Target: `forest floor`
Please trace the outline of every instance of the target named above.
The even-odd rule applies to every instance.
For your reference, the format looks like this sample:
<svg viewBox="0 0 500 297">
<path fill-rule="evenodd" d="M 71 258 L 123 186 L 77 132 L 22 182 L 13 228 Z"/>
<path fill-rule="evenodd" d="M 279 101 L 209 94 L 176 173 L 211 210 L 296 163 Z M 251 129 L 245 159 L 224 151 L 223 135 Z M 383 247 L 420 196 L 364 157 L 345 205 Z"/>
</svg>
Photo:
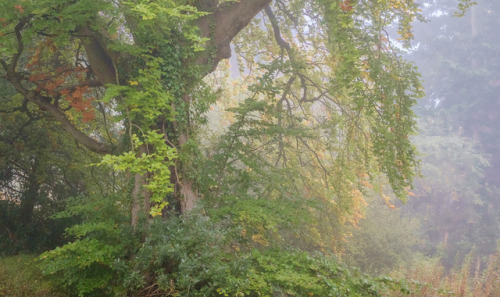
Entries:
<svg viewBox="0 0 500 297">
<path fill-rule="evenodd" d="M 36 263 L 37 255 L 16 255 L 18 256 L 0 257 L 0 296 L 3 297 L 58 297 L 55 293 L 51 291 L 49 283 L 45 280 L 44 280 L 41 272 Z"/>
</svg>

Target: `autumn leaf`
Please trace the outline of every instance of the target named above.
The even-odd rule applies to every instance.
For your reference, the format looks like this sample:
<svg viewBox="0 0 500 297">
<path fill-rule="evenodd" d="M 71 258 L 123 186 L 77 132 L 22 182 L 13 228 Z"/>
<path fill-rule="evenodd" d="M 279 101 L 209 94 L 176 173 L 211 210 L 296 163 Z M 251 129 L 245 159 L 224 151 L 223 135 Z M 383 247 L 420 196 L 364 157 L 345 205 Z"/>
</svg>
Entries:
<svg viewBox="0 0 500 297">
<path fill-rule="evenodd" d="M 14 8 L 20 12 L 20 13 L 24 13 L 24 7 L 23 9 L 22 5 L 14 5 Z"/>
<path fill-rule="evenodd" d="M 351 4 L 350 4 L 348 0 L 344 1 L 339 3 L 340 8 L 344 11 L 351 11 L 353 8 Z"/>
</svg>

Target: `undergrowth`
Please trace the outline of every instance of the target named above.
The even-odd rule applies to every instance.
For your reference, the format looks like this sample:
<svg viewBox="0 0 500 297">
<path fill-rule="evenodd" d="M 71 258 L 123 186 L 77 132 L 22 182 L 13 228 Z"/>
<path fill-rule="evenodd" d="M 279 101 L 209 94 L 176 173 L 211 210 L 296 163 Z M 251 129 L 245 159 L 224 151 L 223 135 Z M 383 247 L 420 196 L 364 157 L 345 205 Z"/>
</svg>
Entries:
<svg viewBox="0 0 500 297">
<path fill-rule="evenodd" d="M 40 270 L 35 263 L 37 257 L 33 255 L 19 255 L 0 258 L 0 296 L 11 297 L 25 297 L 29 296 L 40 297 L 61 297 L 52 291 L 50 283 L 44 279 Z"/>
<path fill-rule="evenodd" d="M 463 261 L 457 263 L 450 271 L 446 269 L 439 258 L 422 258 L 406 264 L 392 272 L 396 277 L 407 279 L 412 291 L 411 297 L 423 297 L 427 296 L 438 297 L 496 297 L 500 296 L 500 247 L 495 254 L 483 259 L 474 256 L 473 250 Z M 403 295 L 393 294 L 387 296 L 399 297 Z"/>
</svg>

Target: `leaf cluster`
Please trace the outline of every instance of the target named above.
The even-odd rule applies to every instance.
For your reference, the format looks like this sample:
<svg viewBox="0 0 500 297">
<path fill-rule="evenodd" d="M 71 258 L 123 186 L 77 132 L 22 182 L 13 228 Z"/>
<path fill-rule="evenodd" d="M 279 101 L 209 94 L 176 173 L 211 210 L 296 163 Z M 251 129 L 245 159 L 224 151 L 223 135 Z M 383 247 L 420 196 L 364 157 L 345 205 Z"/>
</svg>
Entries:
<svg viewBox="0 0 500 297">
<path fill-rule="evenodd" d="M 135 248 L 137 241 L 132 235 L 132 230 L 128 222 L 128 209 L 122 197 L 117 196 L 101 197 L 93 196 L 89 197 L 78 197 L 68 200 L 68 208 L 57 215 L 58 218 L 69 217 L 77 217 L 82 221 L 66 229 L 66 234 L 73 240 L 63 246 L 44 253 L 38 258 L 43 272 L 57 288 L 71 296 L 108 296 L 118 293 L 113 290 L 118 290 L 120 282 L 120 270 L 115 266 L 115 261 L 119 259 L 126 259 Z"/>
</svg>

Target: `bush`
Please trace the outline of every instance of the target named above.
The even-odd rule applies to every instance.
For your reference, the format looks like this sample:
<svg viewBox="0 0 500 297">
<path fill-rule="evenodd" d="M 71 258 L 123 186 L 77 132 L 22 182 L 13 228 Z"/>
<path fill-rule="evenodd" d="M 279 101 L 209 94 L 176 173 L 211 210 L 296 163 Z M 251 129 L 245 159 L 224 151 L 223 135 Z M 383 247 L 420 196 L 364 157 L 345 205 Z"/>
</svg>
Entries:
<svg viewBox="0 0 500 297">
<path fill-rule="evenodd" d="M 75 240 L 53 250 L 44 253 L 40 256 L 42 271 L 60 291 L 72 296 L 111 296 L 122 293 L 121 286 L 122 275 L 120 275 L 121 271 L 115 264 L 121 260 L 127 259 L 133 254 L 137 247 L 129 221 L 128 212 L 121 197 L 79 197 L 70 200 L 66 211 L 57 214 L 59 218 L 77 216 L 82 222 L 66 229 L 66 234 Z"/>
<path fill-rule="evenodd" d="M 120 197 L 82 197 L 71 200 L 67 210 L 58 217 L 77 216 L 82 222 L 67 229 L 67 233 L 74 241 L 41 255 L 41 264 L 44 272 L 60 292 L 73 296 L 175 296 L 179 297 L 244 296 L 383 296 L 378 292 L 394 290 L 407 292 L 406 284 L 388 279 L 374 279 L 348 269 L 331 256 L 320 253 L 305 252 L 290 246 L 257 244 L 253 240 L 255 234 L 250 235 L 229 217 L 214 220 L 204 215 L 194 214 L 180 217 L 168 213 L 168 219 L 158 218 L 144 229 L 142 245 L 131 229 L 127 212 Z"/>
<path fill-rule="evenodd" d="M 381 296 L 378 292 L 384 290 L 407 291 L 405 284 L 388 279 L 375 279 L 366 277 L 339 264 L 335 258 L 319 253 L 310 253 L 293 249 L 259 248 L 246 248 L 242 243 L 234 241 L 234 235 L 227 223 L 214 223 L 205 217 L 196 217 L 171 219 L 167 221 L 157 221 L 152 226 L 150 236 L 134 258 L 126 285 L 131 289 L 136 288 L 135 296 L 151 296 L 156 293 L 165 296 L 320 296 Z"/>
</svg>

